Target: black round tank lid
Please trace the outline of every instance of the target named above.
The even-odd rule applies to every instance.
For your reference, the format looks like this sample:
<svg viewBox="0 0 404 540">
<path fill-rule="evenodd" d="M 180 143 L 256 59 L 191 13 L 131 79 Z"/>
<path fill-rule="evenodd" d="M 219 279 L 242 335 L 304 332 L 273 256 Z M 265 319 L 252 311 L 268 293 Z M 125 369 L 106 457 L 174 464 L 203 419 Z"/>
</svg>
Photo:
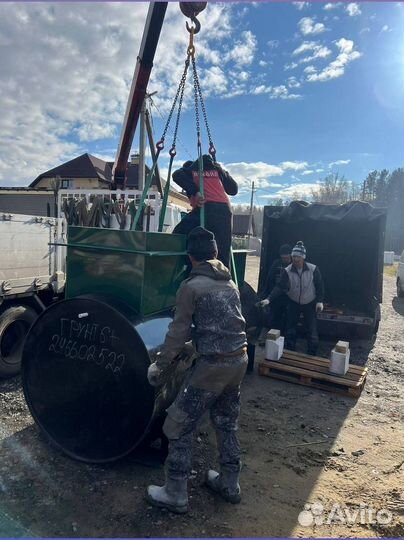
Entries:
<svg viewBox="0 0 404 540">
<path fill-rule="evenodd" d="M 147 370 L 150 362 L 146 346 L 135 328 L 135 323 L 109 304 L 96 299 L 79 297 L 61 301 L 51 306 L 39 316 L 29 332 L 25 342 L 22 361 L 22 376 L 25 398 L 35 421 L 51 440 L 63 451 L 76 459 L 91 462 L 105 462 L 115 460 L 129 453 L 141 440 L 152 417 L 154 402 L 154 389 L 147 383 Z"/>
</svg>

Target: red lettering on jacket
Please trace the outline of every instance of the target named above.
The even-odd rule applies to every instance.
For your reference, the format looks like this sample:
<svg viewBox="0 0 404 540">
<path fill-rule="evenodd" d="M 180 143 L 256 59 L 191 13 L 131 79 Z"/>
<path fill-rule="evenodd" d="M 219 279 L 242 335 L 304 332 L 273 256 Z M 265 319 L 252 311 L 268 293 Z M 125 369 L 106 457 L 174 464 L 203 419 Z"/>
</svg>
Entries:
<svg viewBox="0 0 404 540">
<path fill-rule="evenodd" d="M 229 204 L 229 198 L 225 191 L 219 175 L 218 171 L 214 170 L 204 171 L 203 177 L 204 179 L 204 198 L 206 202 L 216 202 Z M 197 188 L 199 189 L 199 172 L 195 171 L 192 171 L 193 181 Z M 193 209 L 196 205 L 195 196 L 190 196 L 190 203 Z"/>
</svg>

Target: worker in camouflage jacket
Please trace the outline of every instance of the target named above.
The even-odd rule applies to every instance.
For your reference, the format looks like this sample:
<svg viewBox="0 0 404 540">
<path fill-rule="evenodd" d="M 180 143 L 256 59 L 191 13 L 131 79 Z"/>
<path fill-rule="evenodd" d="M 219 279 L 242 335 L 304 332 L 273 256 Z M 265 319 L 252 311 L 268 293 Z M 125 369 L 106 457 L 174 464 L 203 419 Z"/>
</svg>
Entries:
<svg viewBox="0 0 404 540">
<path fill-rule="evenodd" d="M 268 297 L 260 302 L 261 307 L 267 306 L 283 294 L 287 294 L 289 301 L 287 308 L 286 333 L 285 345 L 288 350 L 295 350 L 297 337 L 297 328 L 301 314 L 303 314 L 303 319 L 307 337 L 307 353 L 311 355 L 315 355 L 317 351 L 319 340 L 317 326 L 317 314 L 323 311 L 324 288 L 321 273 L 316 265 L 306 262 L 306 250 L 303 242 L 299 241 L 292 251 L 292 263 L 283 270 L 279 282 L 272 291 Z"/>
<path fill-rule="evenodd" d="M 182 283 L 177 293 L 175 318 L 171 323 L 163 346 L 148 370 L 148 381 L 154 386 L 161 384 L 161 376 L 170 364 L 175 361 L 185 344 L 192 338 L 197 354 L 197 359 L 187 376 L 173 404 L 168 408 L 163 430 L 169 441 L 169 450 L 165 465 L 166 481 L 164 487 L 148 486 L 147 497 L 152 504 L 183 514 L 188 508 L 187 482 L 191 470 L 193 436 L 198 422 L 206 411 L 210 411 L 210 417 L 216 432 L 219 452 L 220 473 L 209 469 L 206 479 L 206 485 L 232 503 L 240 502 L 239 476 L 241 465 L 239 443 L 236 434 L 240 405 L 240 385 L 247 367 L 245 321 L 241 313 L 239 292 L 227 268 L 216 258 L 217 246 L 213 234 L 202 227 L 197 227 L 190 233 L 188 241 L 188 252 L 193 268 L 188 279 Z"/>
<path fill-rule="evenodd" d="M 199 165 L 198 160 L 185 162 L 182 167 L 173 173 L 173 180 L 187 193 L 192 209 L 174 229 L 173 233 L 188 235 L 192 229 L 200 225 L 200 210 L 203 205 L 205 212 L 205 225 L 208 230 L 214 233 L 218 248 L 218 259 L 222 261 L 225 266 L 229 268 L 230 260 L 230 252 L 232 236 L 232 213 L 228 195 L 235 196 L 238 192 L 238 186 L 235 180 L 209 155 L 203 155 L 203 168 L 204 198 L 199 191 Z"/>
</svg>

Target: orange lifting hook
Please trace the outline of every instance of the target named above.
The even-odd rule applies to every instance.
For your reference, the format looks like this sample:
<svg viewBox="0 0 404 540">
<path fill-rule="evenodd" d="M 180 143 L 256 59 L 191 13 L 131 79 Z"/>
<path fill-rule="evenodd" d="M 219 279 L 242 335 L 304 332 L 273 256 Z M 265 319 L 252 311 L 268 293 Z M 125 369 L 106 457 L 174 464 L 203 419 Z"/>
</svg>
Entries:
<svg viewBox="0 0 404 540">
<path fill-rule="evenodd" d="M 191 19 L 195 26 L 193 27 L 189 26 L 188 22 L 186 22 L 186 27 L 189 33 L 197 34 L 200 31 L 201 25 L 196 16 L 206 8 L 208 2 L 180 2 L 180 8 L 183 14 L 187 17 Z"/>
</svg>

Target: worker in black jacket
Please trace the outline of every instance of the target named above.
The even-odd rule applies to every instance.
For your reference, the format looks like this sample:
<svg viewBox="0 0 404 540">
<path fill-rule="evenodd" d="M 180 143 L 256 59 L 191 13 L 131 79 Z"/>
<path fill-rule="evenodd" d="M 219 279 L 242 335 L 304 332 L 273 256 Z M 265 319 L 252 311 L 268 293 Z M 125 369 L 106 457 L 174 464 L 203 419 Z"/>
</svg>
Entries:
<svg viewBox="0 0 404 540">
<path fill-rule="evenodd" d="M 268 308 L 264 308 L 262 325 L 263 323 L 263 327 L 259 339 L 259 344 L 264 344 L 268 329 L 274 328 L 280 330 L 283 336 L 286 328 L 286 313 L 288 302 L 287 293 L 283 293 L 273 300 Z M 271 265 L 263 291 L 262 297 L 267 298 L 279 283 L 284 269 L 292 262 L 291 256 L 292 248 L 289 244 L 283 244 L 279 250 L 279 257 Z"/>
<path fill-rule="evenodd" d="M 188 235 L 192 229 L 200 225 L 200 210 L 203 205 L 205 209 L 205 228 L 214 233 L 218 248 L 218 259 L 222 261 L 225 266 L 229 268 L 230 262 L 230 254 L 232 235 L 232 214 L 228 195 L 235 196 L 238 191 L 238 186 L 235 180 L 218 163 L 214 162 L 210 155 L 203 155 L 203 165 L 204 197 L 199 193 L 199 165 L 198 160 L 192 162 L 188 161 L 179 169 L 173 173 L 173 180 L 187 193 L 192 209 L 174 229 L 173 233 Z"/>
<path fill-rule="evenodd" d="M 301 313 L 303 314 L 304 324 L 307 335 L 307 353 L 311 355 L 316 355 L 319 340 L 318 335 L 316 314 L 323 311 L 324 286 L 321 274 L 317 266 L 306 262 L 306 250 L 303 242 L 299 241 L 292 251 L 292 263 L 283 270 L 280 280 L 268 297 L 260 302 L 261 307 L 265 307 L 271 303 L 282 294 L 286 293 L 289 299 L 287 310 L 286 349 L 295 350 L 297 337 L 297 328 Z"/>
</svg>

